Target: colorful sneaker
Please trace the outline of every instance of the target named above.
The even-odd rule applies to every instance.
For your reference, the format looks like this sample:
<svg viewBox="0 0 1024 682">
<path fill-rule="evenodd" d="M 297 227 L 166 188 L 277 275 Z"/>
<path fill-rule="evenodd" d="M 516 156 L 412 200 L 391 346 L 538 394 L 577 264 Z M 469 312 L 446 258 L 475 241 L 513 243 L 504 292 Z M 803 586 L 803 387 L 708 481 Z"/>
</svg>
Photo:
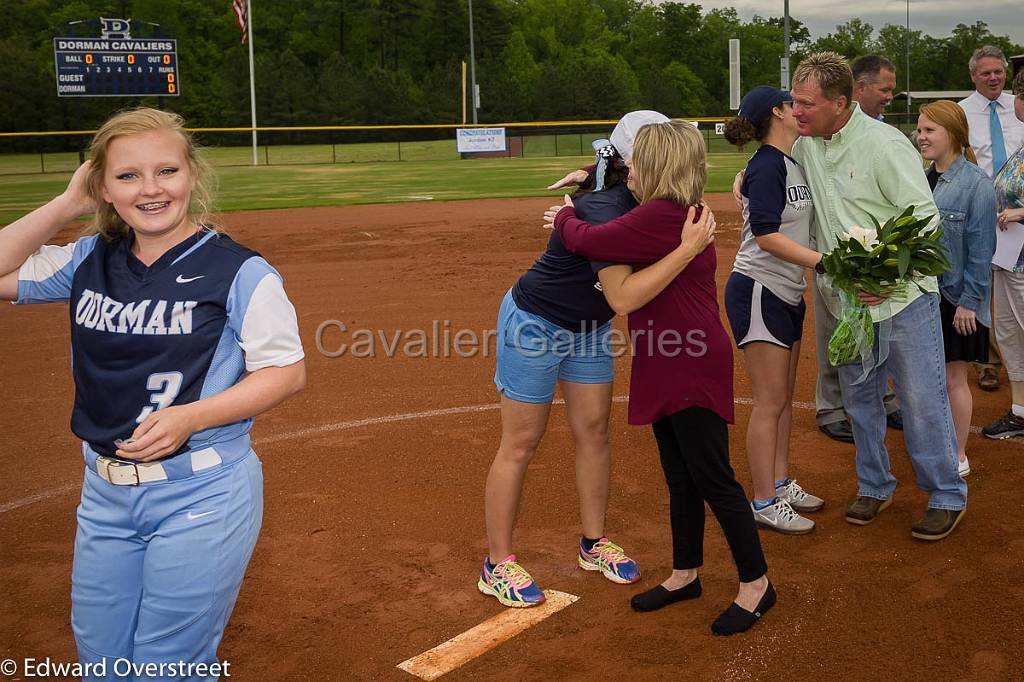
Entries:
<svg viewBox="0 0 1024 682">
<path fill-rule="evenodd" d="M 755 521 L 759 526 L 780 532 L 784 534 L 795 535 L 807 534 L 813 531 L 815 527 L 815 522 L 797 514 L 786 500 L 781 497 L 777 497 L 775 502 L 758 511 L 751 502 L 751 508 Z"/>
<path fill-rule="evenodd" d="M 1017 416 L 1011 411 L 992 423 L 982 428 L 982 434 L 991 439 L 1004 439 L 1016 436 L 1024 435 L 1024 418 Z"/>
<path fill-rule="evenodd" d="M 581 568 L 590 571 L 600 571 L 610 581 L 621 584 L 636 583 L 640 578 L 640 571 L 636 562 L 625 555 L 624 550 L 606 537 L 602 537 L 599 541 L 595 543 L 590 551 L 585 550 L 581 542 L 578 554 L 578 563 Z"/>
<path fill-rule="evenodd" d="M 537 586 L 531 575 L 516 561 L 516 557 L 513 553 L 492 567 L 486 558 L 481 576 L 478 582 L 478 588 L 481 593 L 494 597 L 502 604 L 508 607 L 519 608 L 536 606 L 545 602 L 545 595 Z"/>
<path fill-rule="evenodd" d="M 794 479 L 789 479 L 788 483 L 782 485 L 776 488 L 776 495 L 790 504 L 793 510 L 800 512 L 813 512 L 821 510 L 825 505 L 825 501 L 819 497 L 809 494 L 798 485 Z"/>
</svg>

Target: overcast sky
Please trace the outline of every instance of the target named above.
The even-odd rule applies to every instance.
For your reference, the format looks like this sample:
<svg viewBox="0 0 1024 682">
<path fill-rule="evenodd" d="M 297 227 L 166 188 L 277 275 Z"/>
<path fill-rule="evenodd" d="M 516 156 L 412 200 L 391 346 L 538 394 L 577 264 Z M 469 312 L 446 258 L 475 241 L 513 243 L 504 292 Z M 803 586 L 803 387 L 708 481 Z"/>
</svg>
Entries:
<svg viewBox="0 0 1024 682">
<path fill-rule="evenodd" d="M 968 0 L 910 0 L 910 21 L 912 30 L 919 30 L 936 37 L 946 37 L 959 22 L 969 25 L 979 20 L 987 23 L 991 32 L 997 35 L 1007 35 L 1015 43 L 1024 45 L 1024 3 L 1020 0 L 986 0 L 979 2 Z M 835 26 L 856 16 L 872 25 L 876 30 L 888 23 L 906 25 L 907 4 L 905 0 L 860 0 L 854 3 L 849 0 L 790 0 L 790 15 L 802 21 L 809 29 L 813 39 L 835 31 Z M 743 20 L 749 20 L 755 13 L 764 16 L 783 16 L 784 0 L 695 0 L 705 9 L 735 7 Z"/>
</svg>

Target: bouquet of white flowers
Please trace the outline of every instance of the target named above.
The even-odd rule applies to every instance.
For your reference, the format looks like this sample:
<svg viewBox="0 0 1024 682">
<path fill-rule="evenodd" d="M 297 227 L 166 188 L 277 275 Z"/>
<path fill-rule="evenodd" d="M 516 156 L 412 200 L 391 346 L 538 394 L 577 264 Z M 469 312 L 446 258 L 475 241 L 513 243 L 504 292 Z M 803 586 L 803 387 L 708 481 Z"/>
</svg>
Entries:
<svg viewBox="0 0 1024 682">
<path fill-rule="evenodd" d="M 872 217 L 874 228 L 850 227 L 837 246 L 823 258 L 823 264 L 834 288 L 839 290 L 843 305 L 839 320 L 828 346 L 829 361 L 836 366 L 870 352 L 874 341 L 874 332 L 870 310 L 858 300 L 858 292 L 864 292 L 890 298 L 905 296 L 907 285 L 911 283 L 921 288 L 916 278 L 937 275 L 951 267 L 939 240 L 942 233 L 940 229 L 927 229 L 933 217 L 917 218 L 913 215 L 913 207 L 909 207 L 880 226 Z"/>
</svg>

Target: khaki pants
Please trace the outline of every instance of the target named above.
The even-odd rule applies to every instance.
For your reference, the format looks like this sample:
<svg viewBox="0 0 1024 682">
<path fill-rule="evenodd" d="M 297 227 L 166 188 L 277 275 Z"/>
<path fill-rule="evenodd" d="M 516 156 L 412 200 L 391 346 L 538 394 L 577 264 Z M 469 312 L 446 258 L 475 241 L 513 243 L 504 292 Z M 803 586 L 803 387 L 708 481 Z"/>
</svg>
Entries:
<svg viewBox="0 0 1024 682">
<path fill-rule="evenodd" d="M 993 274 L 993 330 L 1009 379 L 1016 382 L 1024 382 L 1024 273 L 1016 273 L 997 268 Z"/>
</svg>

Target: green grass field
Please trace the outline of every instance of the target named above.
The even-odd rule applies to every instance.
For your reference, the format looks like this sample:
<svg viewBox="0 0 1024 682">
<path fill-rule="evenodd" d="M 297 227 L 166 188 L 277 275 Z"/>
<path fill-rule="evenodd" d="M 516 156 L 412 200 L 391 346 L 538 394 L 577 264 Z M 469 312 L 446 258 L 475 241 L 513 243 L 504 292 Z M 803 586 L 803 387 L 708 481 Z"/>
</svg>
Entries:
<svg viewBox="0 0 1024 682">
<path fill-rule="evenodd" d="M 425 143 L 403 143 L 403 161 L 390 163 L 365 160 L 374 150 L 359 150 L 360 162 L 330 163 L 330 156 L 321 164 L 310 163 L 311 154 L 331 153 L 331 146 L 269 147 L 272 155 L 303 154 L 297 165 L 235 166 L 222 164 L 228 154 L 242 154 L 243 164 L 251 152 L 242 148 L 212 149 L 219 182 L 217 207 L 222 211 L 333 205 L 553 195 L 543 188 L 570 170 L 591 162 L 592 156 L 531 157 L 461 160 L 405 160 L 407 146 L 411 158 L 431 152 Z M 4 175 L 0 184 L 0 225 L 9 223 L 62 191 L 77 161 L 75 155 L 69 154 L 62 172 L 38 173 L 38 156 L 36 169 Z M 712 153 L 709 157 L 710 168 L 708 192 L 729 191 L 735 173 L 744 165 L 749 155 L 745 153 Z M 0 159 L 0 174 L 19 166 L 19 155 L 2 155 Z"/>
</svg>

